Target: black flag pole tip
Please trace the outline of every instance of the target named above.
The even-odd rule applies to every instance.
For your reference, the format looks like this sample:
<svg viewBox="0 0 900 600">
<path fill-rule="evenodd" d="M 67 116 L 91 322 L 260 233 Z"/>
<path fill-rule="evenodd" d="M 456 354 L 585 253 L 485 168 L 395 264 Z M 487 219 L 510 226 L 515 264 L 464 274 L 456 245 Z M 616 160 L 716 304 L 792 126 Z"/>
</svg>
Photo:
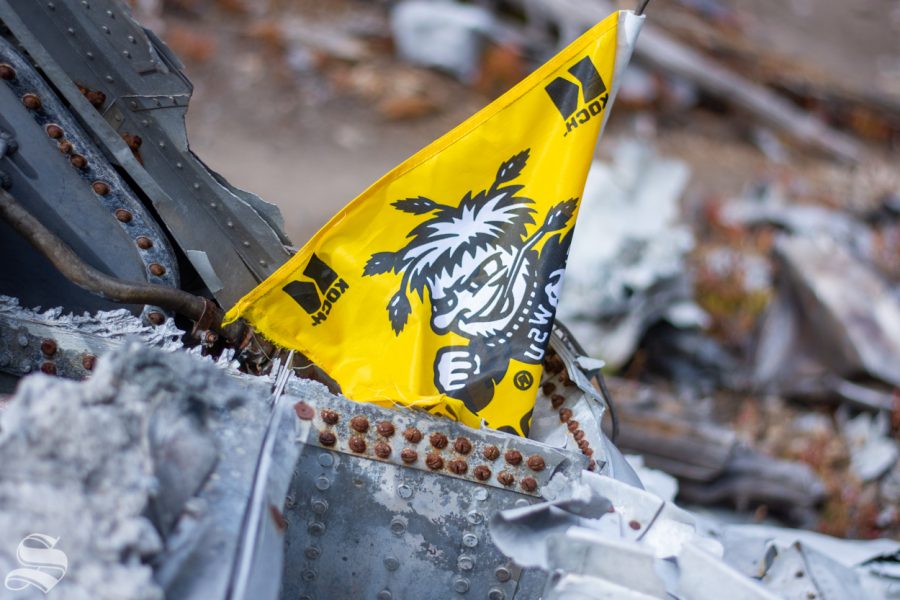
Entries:
<svg viewBox="0 0 900 600">
<path fill-rule="evenodd" d="M 650 0 L 640 0 L 640 1 L 637 8 L 635 12 L 636 15 L 639 16 L 643 15 L 648 4 L 649 4 Z"/>
</svg>

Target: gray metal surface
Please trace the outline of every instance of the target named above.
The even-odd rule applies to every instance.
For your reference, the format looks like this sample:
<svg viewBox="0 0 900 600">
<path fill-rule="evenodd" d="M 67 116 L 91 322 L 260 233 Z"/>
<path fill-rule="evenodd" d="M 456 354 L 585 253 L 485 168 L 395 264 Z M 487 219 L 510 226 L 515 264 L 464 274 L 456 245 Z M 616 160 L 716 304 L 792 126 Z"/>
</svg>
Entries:
<svg viewBox="0 0 900 600">
<path fill-rule="evenodd" d="M 7 40 L 0 38 L 0 61 L 15 74 L 0 81 L 0 126 L 14 145 L 0 161 L 7 189 L 14 193 L 27 210 L 60 237 L 87 263 L 105 273 L 129 281 L 150 282 L 175 287 L 179 285 L 177 261 L 166 237 L 147 210 L 43 79 Z M 0 273 L 0 292 L 18 296 L 28 306 L 55 306 L 61 304 L 72 311 L 107 309 L 120 306 L 92 295 L 66 280 L 23 239 L 4 224 L 0 224 L 0 253 L 9 259 Z M 154 308 L 140 306 L 132 310 L 160 311 Z"/>
<path fill-rule="evenodd" d="M 214 294 L 225 307 L 230 306 L 289 257 L 275 211 L 253 196 L 240 193 L 226 185 L 189 151 L 183 119 L 192 90 L 176 59 L 158 39 L 135 23 L 126 5 L 118 0 L 62 1 L 0 0 L 0 18 L 70 105 L 92 135 L 151 202 L 182 251 L 205 251 L 212 269 L 205 265 L 197 269 L 212 289 L 218 279 L 225 285 Z M 104 93 L 105 98 L 94 107 L 78 88 Z"/>
</svg>

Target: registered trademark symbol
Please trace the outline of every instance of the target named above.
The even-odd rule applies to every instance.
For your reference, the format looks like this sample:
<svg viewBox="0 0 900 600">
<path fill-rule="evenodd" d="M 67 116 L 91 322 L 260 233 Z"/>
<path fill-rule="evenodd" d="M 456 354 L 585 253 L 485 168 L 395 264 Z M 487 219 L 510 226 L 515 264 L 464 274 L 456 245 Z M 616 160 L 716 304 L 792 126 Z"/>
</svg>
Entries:
<svg viewBox="0 0 900 600">
<path fill-rule="evenodd" d="M 515 387 L 521 390 L 526 390 L 530 388 L 534 382 L 534 377 L 530 372 L 525 370 L 521 370 L 515 374 L 513 381 Z"/>
</svg>

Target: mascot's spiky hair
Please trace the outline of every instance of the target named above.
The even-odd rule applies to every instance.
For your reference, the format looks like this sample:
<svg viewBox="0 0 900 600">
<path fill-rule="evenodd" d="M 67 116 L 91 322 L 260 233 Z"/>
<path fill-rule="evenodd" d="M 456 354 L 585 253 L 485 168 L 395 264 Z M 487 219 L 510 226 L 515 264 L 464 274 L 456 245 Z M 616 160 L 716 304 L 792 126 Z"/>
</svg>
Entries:
<svg viewBox="0 0 900 600">
<path fill-rule="evenodd" d="M 526 149 L 501 164 L 491 188 L 474 196 L 468 191 L 457 207 L 441 204 L 422 196 L 396 201 L 392 205 L 399 210 L 416 215 L 431 214 L 430 218 L 415 227 L 409 234 L 410 241 L 399 251 L 374 253 L 364 268 L 364 277 L 392 272 L 403 275 L 399 291 L 391 298 L 387 307 L 394 332 L 399 334 L 405 326 L 411 309 L 406 289 L 416 292 L 422 301 L 429 275 L 451 270 L 460 263 L 466 254 L 474 255 L 477 250 L 489 246 L 511 248 L 520 244 L 527 234 L 527 226 L 535 223 L 532 216 L 536 211 L 528 206 L 534 202 L 527 198 L 514 196 L 524 185 L 504 185 L 519 176 L 527 161 L 530 150 Z"/>
</svg>

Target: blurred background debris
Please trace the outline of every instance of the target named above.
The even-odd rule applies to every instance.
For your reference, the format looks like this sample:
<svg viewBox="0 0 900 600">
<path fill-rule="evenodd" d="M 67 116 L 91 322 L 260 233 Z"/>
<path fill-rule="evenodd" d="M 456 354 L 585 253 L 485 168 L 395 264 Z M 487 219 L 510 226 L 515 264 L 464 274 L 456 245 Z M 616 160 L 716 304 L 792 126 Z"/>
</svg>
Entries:
<svg viewBox="0 0 900 600">
<path fill-rule="evenodd" d="M 900 536 L 900 470 L 897 441 L 900 430 L 900 169 L 900 7 L 895 0 L 822 1 L 730 0 L 677 0 L 653 5 L 587 183 L 560 313 L 593 356 L 603 360 L 620 418 L 619 446 L 676 478 L 679 502 L 725 507 L 734 521 L 797 524 L 834 535 L 861 538 Z M 479 109 L 616 6 L 583 0 L 482 0 L 478 2 L 251 0 L 131 0 L 140 19 L 158 32 L 184 61 L 196 89 L 187 124 L 194 149 L 230 181 L 280 205 L 292 240 L 302 244 L 338 209 L 396 164 Z M 810 548 L 786 543 L 767 567 L 772 575 Z"/>
</svg>

